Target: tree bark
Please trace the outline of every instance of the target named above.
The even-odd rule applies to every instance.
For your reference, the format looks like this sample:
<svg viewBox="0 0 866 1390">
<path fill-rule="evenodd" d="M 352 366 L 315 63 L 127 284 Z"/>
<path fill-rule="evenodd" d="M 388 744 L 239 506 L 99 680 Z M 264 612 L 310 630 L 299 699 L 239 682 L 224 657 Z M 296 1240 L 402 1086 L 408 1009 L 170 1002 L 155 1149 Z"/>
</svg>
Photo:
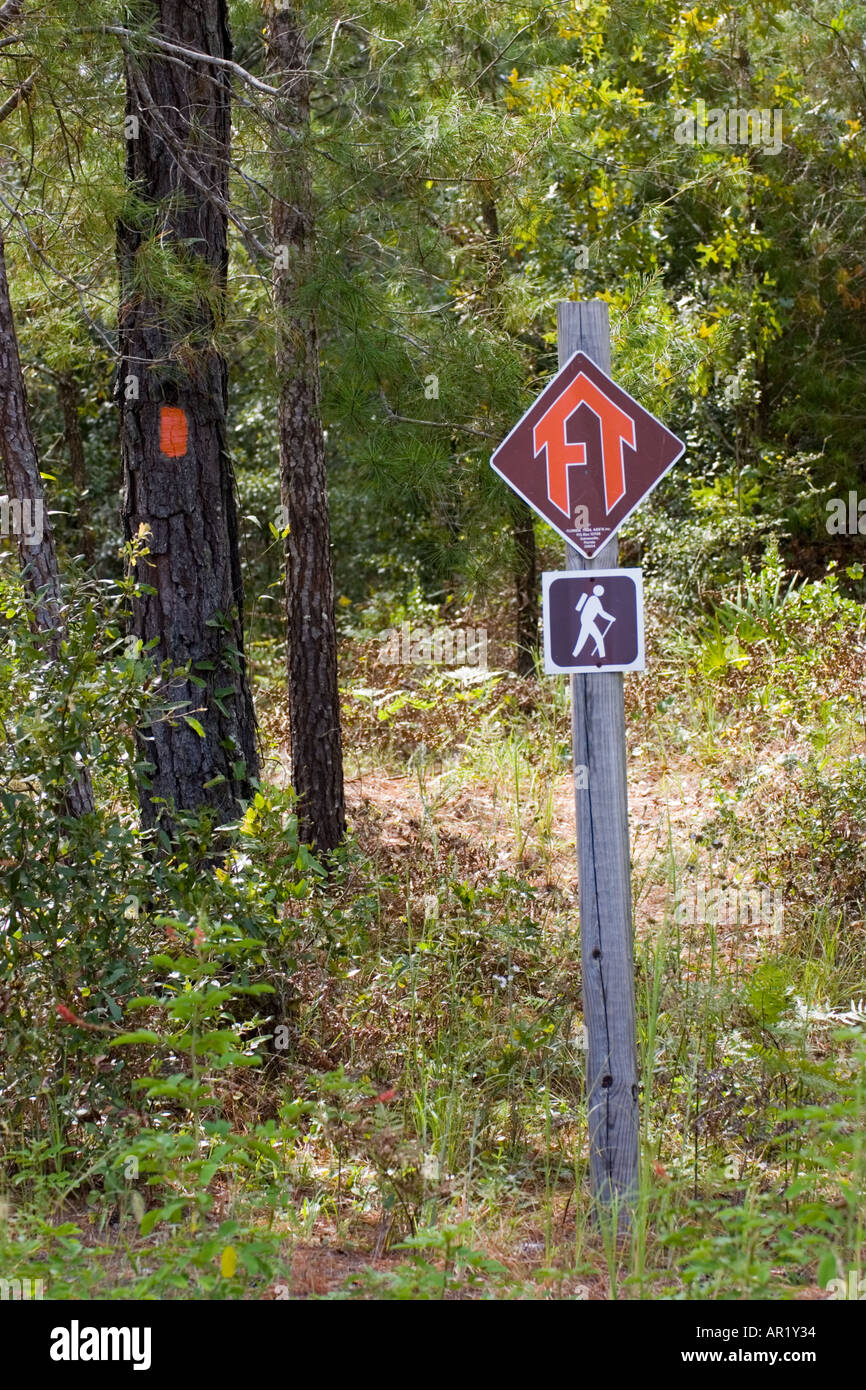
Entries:
<svg viewBox="0 0 866 1390">
<path fill-rule="evenodd" d="M 530 677 L 535 675 L 535 659 L 538 649 L 538 601 L 537 584 L 538 578 L 533 513 L 522 499 L 509 491 L 509 510 L 514 548 L 514 564 L 513 577 L 516 605 L 515 622 L 516 672 L 523 677 Z M 481 199 L 481 212 L 491 245 L 499 257 L 500 231 L 497 206 L 491 194 L 485 192 Z M 502 270 L 500 257 L 491 267 L 487 287 L 488 291 L 500 281 Z"/>
<path fill-rule="evenodd" d="M 5 0 L 5 2 L 0 8 L 0 32 L 11 26 L 20 17 L 23 6 L 23 0 Z"/>
<path fill-rule="evenodd" d="M 76 492 L 79 533 L 86 564 L 92 566 L 94 558 L 93 534 L 88 523 L 86 499 L 87 481 L 86 461 L 79 416 L 80 390 L 78 383 L 70 371 L 59 376 L 57 384 L 59 402 L 61 407 L 72 481 Z"/>
<path fill-rule="evenodd" d="M 60 658 L 62 641 L 65 635 L 60 578 L 53 529 L 45 505 L 37 448 L 30 422 L 26 390 L 21 365 L 9 290 L 3 238 L 0 234 L 0 444 L 9 499 L 21 509 L 27 506 L 32 527 L 29 538 L 19 524 L 17 539 L 19 557 L 24 580 L 36 600 L 35 621 L 38 629 L 45 632 L 50 655 L 55 662 Z M 66 789 L 64 810 L 77 817 L 94 810 L 94 802 L 89 774 L 85 772 Z"/>
<path fill-rule="evenodd" d="M 300 14 L 296 8 L 267 6 L 268 71 L 281 94 L 274 102 L 276 156 L 273 175 L 275 194 L 271 207 L 272 234 L 275 247 L 274 286 L 281 491 L 288 531 L 285 553 L 286 580 L 287 659 L 293 786 L 297 795 L 301 838 L 327 853 L 345 837 L 345 815 L 335 616 L 323 430 L 321 417 L 317 325 L 309 300 L 309 284 L 314 248 L 314 222 L 308 148 L 310 124 L 310 86 L 307 45 Z"/>
<path fill-rule="evenodd" d="M 33 522 L 41 512 L 41 539 L 35 544 L 29 544 L 22 527 L 18 526 L 17 545 L 23 576 L 37 603 L 35 614 L 38 627 L 47 633 L 52 657 L 58 656 L 63 624 L 61 614 L 61 588 L 53 529 L 45 505 L 36 444 L 31 428 L 27 398 L 10 298 L 3 240 L 0 235 L 0 446 L 2 450 L 7 492 L 11 501 L 26 509 Z"/>
<path fill-rule="evenodd" d="M 127 117 L 135 117 L 127 143 L 127 176 L 137 207 L 118 224 L 121 440 L 124 475 L 124 528 L 128 541 L 147 527 L 149 555 L 138 576 L 153 592 L 143 591 L 134 602 L 132 628 L 157 661 L 173 666 L 162 693 L 178 712 L 141 732 L 141 748 L 153 771 L 139 792 L 143 823 L 172 825 L 171 806 L 187 812 L 212 806 L 220 819 L 236 817 L 259 772 L 255 717 L 244 656 L 242 583 L 234 483 L 226 441 L 227 374 L 225 360 L 213 343 L 223 315 L 227 273 L 227 213 L 231 83 L 226 68 L 203 62 L 177 63 L 158 51 L 126 52 Z M 153 0 L 149 7 L 158 37 L 218 58 L 231 57 L 225 0 Z M 160 256 L 172 255 L 174 273 L 187 276 L 184 295 L 156 292 L 145 268 L 158 244 Z"/>
</svg>

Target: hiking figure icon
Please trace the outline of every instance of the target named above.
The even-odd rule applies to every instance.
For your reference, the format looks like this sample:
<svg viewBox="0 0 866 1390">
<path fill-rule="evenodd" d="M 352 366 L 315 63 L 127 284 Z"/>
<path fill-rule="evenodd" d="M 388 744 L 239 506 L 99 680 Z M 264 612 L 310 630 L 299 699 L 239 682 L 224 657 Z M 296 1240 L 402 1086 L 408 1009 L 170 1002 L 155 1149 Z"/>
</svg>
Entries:
<svg viewBox="0 0 866 1390">
<path fill-rule="evenodd" d="M 596 655 L 604 660 L 605 654 L 604 640 L 616 619 L 614 615 L 607 613 L 602 606 L 601 597 L 604 593 L 604 587 L 597 583 L 593 588 L 591 596 L 584 593 L 576 605 L 575 611 L 580 614 L 580 629 L 572 655 L 576 658 L 591 637 L 594 643 Z M 598 623 L 599 618 L 608 620 L 603 632 L 599 630 Z"/>
</svg>

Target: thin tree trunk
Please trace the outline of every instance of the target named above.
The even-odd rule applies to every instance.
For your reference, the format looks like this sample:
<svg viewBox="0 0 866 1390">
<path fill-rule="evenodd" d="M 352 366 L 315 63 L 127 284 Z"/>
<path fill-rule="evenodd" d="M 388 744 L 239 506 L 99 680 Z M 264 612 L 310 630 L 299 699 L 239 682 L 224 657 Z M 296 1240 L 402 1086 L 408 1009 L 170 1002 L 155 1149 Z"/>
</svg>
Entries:
<svg viewBox="0 0 866 1390">
<path fill-rule="evenodd" d="M 508 503 L 514 549 L 514 565 L 513 576 L 516 604 L 515 623 L 516 671 L 521 677 L 532 677 L 535 672 L 535 659 L 538 649 L 538 604 L 537 583 L 538 579 L 533 514 L 528 505 L 511 492 Z M 496 204 L 491 194 L 483 193 L 481 200 L 481 212 L 491 245 L 499 256 L 500 229 Z M 489 274 L 487 287 L 488 293 L 501 279 L 502 267 L 501 258 L 494 262 Z"/>
<path fill-rule="evenodd" d="M 80 390 L 78 383 L 72 373 L 63 373 L 58 379 L 58 397 L 61 408 L 72 481 L 77 494 L 77 514 L 81 544 L 86 564 L 92 566 L 94 558 L 93 534 L 88 523 L 86 494 L 87 488 L 86 461 L 79 416 Z"/>
<path fill-rule="evenodd" d="M 9 291 L 3 238 L 0 234 L 0 450 L 3 460 L 7 492 L 11 503 L 17 504 L 19 522 L 25 507 L 31 527 L 29 537 L 19 523 L 17 539 L 19 556 L 24 580 L 36 600 L 35 619 L 38 629 L 45 632 L 51 657 L 57 662 L 65 632 L 59 571 L 53 531 L 45 505 L 36 443 L 31 429 L 26 391 L 21 365 Z M 65 811 L 79 817 L 95 809 L 89 774 L 85 771 L 65 791 Z"/>
<path fill-rule="evenodd" d="M 132 626 L 157 661 L 170 663 L 176 672 L 165 681 L 164 694 L 178 712 L 143 731 L 141 749 L 153 771 L 139 792 L 143 823 L 171 825 L 171 805 L 188 812 L 212 806 L 219 819 L 236 816 L 259 772 L 255 717 L 244 657 L 242 584 L 234 484 L 226 440 L 226 363 L 213 342 L 222 316 L 226 288 L 230 86 L 226 69 L 199 61 L 181 64 L 158 52 L 127 54 L 127 115 L 138 118 L 137 136 L 127 140 L 127 174 L 140 210 L 119 226 L 121 372 L 120 382 L 125 534 L 130 540 L 147 527 L 149 552 L 137 575 L 150 589 L 135 599 Z M 159 37 L 215 57 L 231 57 L 225 0 L 153 0 L 149 8 Z M 149 293 L 142 265 L 156 242 L 176 256 L 176 270 L 188 270 L 188 294 L 181 299 Z"/>
<path fill-rule="evenodd" d="M 53 529 L 45 505 L 36 444 L 30 424 L 26 390 L 20 360 L 9 291 L 4 244 L 0 235 L 0 438 L 8 496 L 31 520 L 31 544 L 19 523 L 17 530 L 17 544 L 22 573 L 37 603 L 35 614 L 38 627 L 49 635 L 51 657 L 57 658 L 63 627 L 61 612 L 61 589 Z M 41 529 L 41 539 L 36 540 L 37 529 Z M 41 516 L 41 528 L 34 525 Z"/>
<path fill-rule="evenodd" d="M 276 193 L 271 206 L 272 233 L 276 251 L 274 274 L 281 491 L 287 519 L 286 564 L 287 661 L 293 782 L 297 796 L 301 836 L 325 853 L 338 845 L 346 833 L 335 617 L 323 430 L 321 420 L 317 329 L 308 288 L 314 245 L 314 226 L 308 146 L 310 123 L 310 85 L 306 39 L 298 9 L 267 6 L 268 71 L 281 94 L 274 104 L 276 154 L 273 180 Z"/>
</svg>

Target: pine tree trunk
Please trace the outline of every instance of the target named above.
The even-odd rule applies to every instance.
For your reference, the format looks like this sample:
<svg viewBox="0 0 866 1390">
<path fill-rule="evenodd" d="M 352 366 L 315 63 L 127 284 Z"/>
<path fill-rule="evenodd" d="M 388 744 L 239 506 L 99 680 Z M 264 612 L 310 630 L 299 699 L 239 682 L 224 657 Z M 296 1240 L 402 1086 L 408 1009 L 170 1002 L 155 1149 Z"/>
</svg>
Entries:
<svg viewBox="0 0 866 1390">
<path fill-rule="evenodd" d="M 287 674 L 288 678 L 293 786 L 297 795 L 301 837 L 325 853 L 338 845 L 346 832 L 334 600 L 323 432 L 321 422 L 317 327 L 308 296 L 314 234 L 308 143 L 310 124 L 310 85 L 306 39 L 297 9 L 267 7 L 268 72 L 281 94 L 274 104 L 274 198 L 270 209 L 275 250 L 274 284 L 281 490 L 288 530 L 286 553 Z"/>
<path fill-rule="evenodd" d="M 94 558 L 93 534 L 88 523 L 87 512 L 88 505 L 84 495 L 87 489 L 86 461 L 79 416 L 80 390 L 78 383 L 72 373 L 63 373 L 58 380 L 58 396 L 63 418 L 64 432 L 69 459 L 71 477 L 77 498 L 77 511 L 80 541 L 86 564 L 92 566 Z"/>
<path fill-rule="evenodd" d="M 533 515 L 528 505 L 514 494 L 509 492 L 509 509 L 514 547 L 514 580 L 516 604 L 515 635 L 517 675 L 530 677 L 535 675 L 535 659 L 538 649 L 538 608 L 537 585 L 538 577 Z M 497 205 L 488 192 L 481 197 L 481 214 L 496 258 L 489 273 L 487 286 L 488 294 L 499 284 L 502 274 L 501 239 Z"/>
<path fill-rule="evenodd" d="M 169 662 L 176 671 L 165 680 L 163 694 L 181 710 L 155 723 L 142 734 L 141 750 L 153 769 L 139 796 L 145 826 L 163 820 L 163 801 L 190 812 L 210 805 L 220 819 L 236 816 L 258 773 L 255 717 L 244 658 L 242 584 L 234 484 L 226 442 L 226 365 L 213 340 L 220 323 L 226 288 L 230 88 L 226 70 L 199 60 L 173 61 L 153 50 L 125 55 L 127 82 L 127 121 L 127 175 L 141 209 L 119 223 L 121 440 L 124 472 L 124 524 L 127 540 L 148 529 L 150 553 L 138 569 L 138 580 L 153 589 L 135 600 L 132 626 L 157 662 Z M 231 57 L 225 0 L 151 0 L 157 36 L 219 58 Z M 174 256 L 175 274 L 187 271 L 187 291 L 181 298 L 149 292 L 142 265 L 155 245 Z M 203 735 L 184 716 L 198 722 Z"/>
<path fill-rule="evenodd" d="M 45 505 L 37 450 L 30 424 L 26 390 L 21 366 L 9 292 L 4 243 L 0 236 L 0 447 L 3 457 L 7 492 L 11 501 L 26 509 L 32 520 L 41 512 L 41 541 L 29 545 L 22 528 L 18 526 L 17 543 L 22 572 L 29 589 L 37 599 L 36 620 L 40 629 L 48 633 L 52 657 L 57 658 L 62 631 L 60 579 L 53 530 Z M 36 539 L 35 526 L 31 534 Z"/>
<path fill-rule="evenodd" d="M 17 537 L 19 557 L 25 582 L 36 599 L 35 618 L 38 629 L 46 633 L 51 658 L 57 662 L 65 632 L 59 571 L 53 531 L 45 505 L 36 444 L 30 424 L 27 398 L 9 292 L 4 243 L 0 234 L 0 444 L 9 499 L 21 508 L 27 506 L 31 523 L 39 521 L 42 536 L 37 540 L 38 528 L 34 525 L 29 535 L 37 544 L 28 544 L 28 537 L 20 526 Z M 70 814 L 79 816 L 94 810 L 93 794 L 89 775 L 86 771 L 66 789 L 64 809 Z"/>
</svg>

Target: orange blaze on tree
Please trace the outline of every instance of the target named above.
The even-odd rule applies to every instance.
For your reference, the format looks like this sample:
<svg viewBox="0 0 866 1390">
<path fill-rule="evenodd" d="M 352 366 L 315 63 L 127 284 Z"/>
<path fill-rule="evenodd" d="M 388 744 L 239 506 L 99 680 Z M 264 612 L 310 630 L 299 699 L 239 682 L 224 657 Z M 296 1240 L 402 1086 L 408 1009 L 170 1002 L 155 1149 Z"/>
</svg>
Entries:
<svg viewBox="0 0 866 1390">
<path fill-rule="evenodd" d="M 168 457 L 177 458 L 181 457 L 187 452 L 188 430 L 186 413 L 179 407 L 163 406 L 160 412 L 160 446 L 162 453 Z"/>
</svg>

